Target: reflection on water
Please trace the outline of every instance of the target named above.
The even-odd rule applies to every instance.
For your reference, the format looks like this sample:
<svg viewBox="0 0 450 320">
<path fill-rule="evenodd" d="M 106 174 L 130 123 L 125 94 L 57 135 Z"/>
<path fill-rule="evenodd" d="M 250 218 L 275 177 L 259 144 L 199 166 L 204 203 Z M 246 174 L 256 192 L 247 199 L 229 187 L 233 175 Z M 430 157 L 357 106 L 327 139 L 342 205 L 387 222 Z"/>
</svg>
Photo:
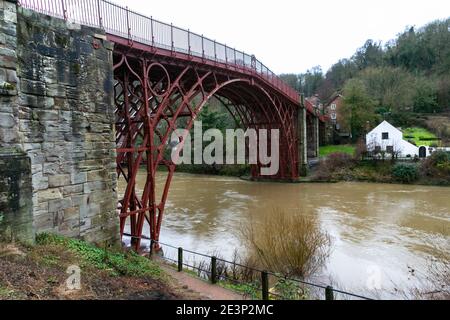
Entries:
<svg viewBox="0 0 450 320">
<path fill-rule="evenodd" d="M 428 243 L 435 243 L 446 250 L 450 250 L 450 188 L 357 183 L 321 184 L 300 184 L 254 183 L 231 178 L 184 174 L 177 174 L 174 179 L 170 191 L 168 203 L 161 234 L 161 241 L 174 245 L 205 253 L 220 252 L 222 256 L 229 259 L 236 249 L 244 251 L 240 238 L 239 228 L 251 214 L 255 218 L 269 213 L 275 208 L 284 210 L 288 214 L 300 214 L 312 215 L 318 218 L 322 227 L 332 236 L 333 244 L 331 255 L 320 279 L 326 283 L 331 278 L 341 288 L 362 293 L 367 292 L 366 285 L 369 279 L 377 270 L 381 277 L 382 290 L 393 290 L 393 282 L 405 287 L 413 286 L 415 280 L 408 274 L 408 266 L 414 267 L 416 274 L 426 273 L 426 264 L 428 256 L 440 254 Z M 159 182 L 163 185 L 164 174 L 160 173 Z M 144 183 L 144 174 L 139 183 Z"/>
</svg>

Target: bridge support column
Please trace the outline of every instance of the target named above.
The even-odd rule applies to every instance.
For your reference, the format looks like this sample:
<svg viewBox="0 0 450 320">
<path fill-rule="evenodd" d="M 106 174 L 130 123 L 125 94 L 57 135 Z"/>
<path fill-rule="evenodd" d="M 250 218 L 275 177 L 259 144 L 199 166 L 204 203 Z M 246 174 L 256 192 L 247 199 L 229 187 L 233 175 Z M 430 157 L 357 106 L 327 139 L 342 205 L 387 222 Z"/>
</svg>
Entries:
<svg viewBox="0 0 450 320">
<path fill-rule="evenodd" d="M 302 107 L 299 111 L 298 122 L 298 126 L 299 134 L 298 132 L 299 142 L 298 150 L 299 154 L 299 176 L 303 177 L 307 176 L 308 162 L 308 154 L 307 131 L 307 113 L 306 108 Z"/>
<path fill-rule="evenodd" d="M 313 121 L 314 125 L 314 134 L 315 150 L 316 156 L 318 159 L 320 152 L 320 122 L 318 117 L 314 117 Z"/>
<path fill-rule="evenodd" d="M 25 240 L 34 239 L 34 233 L 51 232 L 100 244 L 117 242 L 119 233 L 116 209 L 117 199 L 116 189 L 117 185 L 113 96 L 113 73 L 112 44 L 108 42 L 102 30 L 72 24 L 57 18 L 52 18 L 17 6 L 16 1 L 0 0 L 0 205 L 0 236 Z M 48 35 L 43 41 L 42 34 Z"/>
<path fill-rule="evenodd" d="M 17 1 L 0 0 L 0 123 L 0 241 L 20 241 L 24 243 L 32 243 L 34 239 L 32 208 L 32 179 L 30 159 L 23 151 L 20 139 L 19 124 L 19 102 L 17 68 Z"/>
</svg>

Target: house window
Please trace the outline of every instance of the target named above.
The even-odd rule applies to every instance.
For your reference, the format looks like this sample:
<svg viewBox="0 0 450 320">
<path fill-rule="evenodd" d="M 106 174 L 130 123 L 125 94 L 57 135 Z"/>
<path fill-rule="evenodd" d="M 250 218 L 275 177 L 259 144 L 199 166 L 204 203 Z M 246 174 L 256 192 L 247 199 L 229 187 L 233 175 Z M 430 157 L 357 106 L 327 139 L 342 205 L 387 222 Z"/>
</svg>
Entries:
<svg viewBox="0 0 450 320">
<path fill-rule="evenodd" d="M 336 110 L 337 107 L 336 104 L 332 104 L 331 106 L 331 110 Z"/>
<path fill-rule="evenodd" d="M 381 153 L 381 146 L 376 146 L 375 149 L 375 153 L 378 153 L 376 154 Z"/>
<path fill-rule="evenodd" d="M 386 151 L 388 152 L 386 153 L 393 154 L 394 152 L 394 147 L 392 146 L 387 146 Z"/>
<path fill-rule="evenodd" d="M 332 120 L 336 120 L 337 118 L 337 117 L 336 113 L 331 113 L 331 118 Z"/>
<path fill-rule="evenodd" d="M 387 132 L 383 133 L 382 134 L 382 139 L 385 140 L 389 140 L 389 133 Z"/>
</svg>

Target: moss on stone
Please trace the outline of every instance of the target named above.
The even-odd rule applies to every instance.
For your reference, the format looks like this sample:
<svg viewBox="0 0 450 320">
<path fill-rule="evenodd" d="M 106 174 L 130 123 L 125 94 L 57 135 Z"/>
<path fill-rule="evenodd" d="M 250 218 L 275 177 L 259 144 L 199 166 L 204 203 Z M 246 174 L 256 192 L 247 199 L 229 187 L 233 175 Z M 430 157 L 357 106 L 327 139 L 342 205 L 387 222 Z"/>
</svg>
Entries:
<svg viewBox="0 0 450 320">
<path fill-rule="evenodd" d="M 14 90 L 16 89 L 16 85 L 8 82 L 4 82 L 2 88 L 5 90 Z"/>
<path fill-rule="evenodd" d="M 75 74 L 80 74 L 81 70 L 81 65 L 78 63 L 72 63 L 71 66 L 71 72 Z"/>
<path fill-rule="evenodd" d="M 65 36 L 57 34 L 55 36 L 55 41 L 57 45 L 63 48 L 67 48 L 69 44 L 69 38 Z"/>
</svg>

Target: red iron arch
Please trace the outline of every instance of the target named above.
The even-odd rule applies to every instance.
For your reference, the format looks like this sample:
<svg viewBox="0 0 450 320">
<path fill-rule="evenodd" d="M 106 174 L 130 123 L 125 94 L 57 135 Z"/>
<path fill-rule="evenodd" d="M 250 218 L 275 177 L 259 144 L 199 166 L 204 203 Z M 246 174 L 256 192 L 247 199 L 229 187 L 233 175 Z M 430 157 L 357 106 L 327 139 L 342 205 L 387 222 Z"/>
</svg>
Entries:
<svg viewBox="0 0 450 320">
<path fill-rule="evenodd" d="M 130 224 L 130 233 L 137 250 L 140 248 L 144 225 L 149 223 L 151 240 L 159 241 L 161 227 L 170 186 L 176 167 L 172 160 L 167 158 L 166 154 L 172 133 L 177 129 L 185 129 L 189 131 L 193 126 L 194 122 L 208 101 L 213 97 L 217 97 L 228 102 L 228 109 L 236 111 L 232 115 L 239 118 L 245 128 L 253 128 L 280 129 L 282 139 L 280 152 L 282 161 L 279 174 L 272 178 L 285 179 L 297 178 L 296 137 L 295 132 L 296 106 L 279 98 L 250 77 L 224 72 L 218 69 L 206 68 L 193 64 L 179 64 L 168 61 L 155 61 L 155 57 L 139 56 L 133 53 L 116 51 L 114 68 L 115 88 L 117 163 L 117 171 L 119 179 L 125 179 L 127 186 L 123 196 L 119 202 L 121 236 L 125 235 L 125 229 L 128 219 Z M 162 190 L 162 195 L 158 198 L 156 180 L 157 171 L 160 166 L 166 167 L 168 174 Z M 146 181 L 144 186 L 137 186 L 137 174 L 145 167 Z M 251 170 L 255 178 L 259 178 L 259 171 L 257 167 Z M 178 126 L 183 122 L 183 127 Z"/>
</svg>

